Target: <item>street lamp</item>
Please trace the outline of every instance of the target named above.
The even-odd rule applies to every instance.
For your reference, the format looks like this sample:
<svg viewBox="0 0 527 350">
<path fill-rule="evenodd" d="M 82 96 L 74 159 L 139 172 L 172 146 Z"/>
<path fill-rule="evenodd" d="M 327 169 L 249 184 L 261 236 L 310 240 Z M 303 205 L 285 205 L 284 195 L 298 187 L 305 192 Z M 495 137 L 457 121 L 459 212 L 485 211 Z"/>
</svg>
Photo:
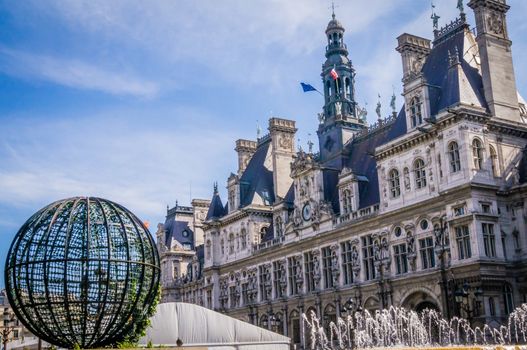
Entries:
<svg viewBox="0 0 527 350">
<path fill-rule="evenodd" d="M 470 285 L 465 281 L 462 287 L 457 288 L 454 293 L 455 301 L 458 307 L 458 309 L 463 311 L 466 315 L 467 321 L 471 322 L 473 318 L 479 316 L 481 305 L 481 298 L 483 294 L 481 287 L 479 287 L 472 291 L 470 291 Z M 471 299 L 472 301 L 472 306 L 471 303 Z"/>
<path fill-rule="evenodd" d="M 9 340 L 10 335 L 12 334 L 16 327 L 14 326 L 10 326 L 11 323 L 15 320 L 15 316 L 14 313 L 5 311 L 3 314 L 4 315 L 3 322 L 3 326 L 1 334 L 3 346 L 3 350 L 7 350 L 7 344 Z"/>
</svg>

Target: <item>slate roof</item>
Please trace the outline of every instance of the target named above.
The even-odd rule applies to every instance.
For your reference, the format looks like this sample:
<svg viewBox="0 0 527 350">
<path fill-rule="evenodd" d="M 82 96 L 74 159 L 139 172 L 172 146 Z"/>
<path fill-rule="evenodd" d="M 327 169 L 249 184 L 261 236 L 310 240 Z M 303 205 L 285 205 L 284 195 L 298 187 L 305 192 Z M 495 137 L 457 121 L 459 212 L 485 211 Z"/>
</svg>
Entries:
<svg viewBox="0 0 527 350">
<path fill-rule="evenodd" d="M 171 247 L 173 239 L 174 240 L 178 241 L 181 245 L 190 244 L 192 248 L 194 245 L 194 233 L 186 221 L 180 221 L 175 219 L 175 216 L 167 217 L 167 218 L 164 224 L 165 234 L 165 243 L 166 247 Z M 189 232 L 188 237 L 184 237 L 183 232 L 185 231 Z"/>
<path fill-rule="evenodd" d="M 469 25 L 464 22 L 452 30 L 449 34 L 435 40 L 434 45 L 422 68 L 422 72 L 426 81 L 430 86 L 428 87 L 430 99 L 431 116 L 435 116 L 439 112 L 448 107 L 462 103 L 479 107 L 488 108 L 484 96 L 482 78 L 480 73 L 476 67 L 474 61 L 477 55 L 474 36 L 470 30 Z M 451 59 L 455 59 L 456 53 L 459 58 L 459 64 L 455 64 L 451 65 Z"/>
<path fill-rule="evenodd" d="M 222 201 L 216 189 L 211 200 L 205 221 L 218 219 L 224 216 L 226 213 L 225 209 L 222 203 Z"/>
<path fill-rule="evenodd" d="M 395 120 L 385 125 L 365 136 L 354 139 L 351 143 L 347 145 L 347 150 L 350 154 L 346 166 L 351 169 L 356 175 L 361 176 L 359 179 L 359 209 L 361 209 L 376 204 L 380 202 L 378 178 L 374 153 L 375 148 L 391 141 L 407 132 L 405 108 L 403 107 Z M 338 213 L 338 193 L 335 191 L 336 199 L 336 210 Z"/>
<path fill-rule="evenodd" d="M 259 146 L 249 162 L 240 179 L 240 207 L 244 207 L 252 203 L 256 193 L 262 198 L 266 198 L 269 205 L 273 204 L 275 201 L 274 193 L 273 172 L 266 168 L 264 164 L 270 147 L 270 139 Z"/>
</svg>

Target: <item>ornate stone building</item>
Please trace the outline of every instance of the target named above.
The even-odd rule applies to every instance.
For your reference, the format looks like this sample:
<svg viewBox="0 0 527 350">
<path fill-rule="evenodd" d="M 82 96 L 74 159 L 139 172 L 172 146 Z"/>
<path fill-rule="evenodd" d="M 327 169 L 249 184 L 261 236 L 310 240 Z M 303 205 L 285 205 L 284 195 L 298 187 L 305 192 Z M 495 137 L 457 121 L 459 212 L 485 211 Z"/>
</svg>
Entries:
<svg viewBox="0 0 527 350">
<path fill-rule="evenodd" d="M 417 310 L 436 308 L 446 317 L 461 315 L 476 323 L 499 324 L 517 304 L 527 301 L 527 242 L 526 213 L 527 173 L 527 114 L 525 103 L 517 92 L 506 19 L 509 7 L 504 0 L 471 0 L 468 5 L 475 13 L 477 34 L 470 27 L 462 9 L 459 17 L 445 27 L 435 29 L 433 41 L 406 33 L 398 37 L 397 50 L 402 56 L 404 106 L 398 111 L 369 127 L 355 99 L 354 70 L 344 40 L 344 26 L 333 16 L 326 29 L 327 44 L 322 73 L 325 101 L 317 129 L 320 153 L 295 149 L 295 121 L 276 118 L 269 119 L 268 134 L 255 141 L 241 140 L 236 141 L 239 169 L 227 179 L 228 201 L 223 205 L 216 189 L 203 220 L 195 220 L 203 229 L 203 245 L 193 257 L 174 251 L 166 244 L 162 248 L 163 286 L 171 290 L 164 299 L 194 302 L 244 320 L 288 335 L 297 343 L 301 343 L 300 314 L 313 309 L 327 323 L 351 308 L 378 309 L 395 305 Z M 169 262 L 175 256 L 185 256 L 181 261 L 190 262 L 191 278 L 178 279 Z M 167 242 L 177 236 L 168 222 L 158 228 L 158 242 Z M 204 200 L 188 212 L 203 213 Z"/>
</svg>

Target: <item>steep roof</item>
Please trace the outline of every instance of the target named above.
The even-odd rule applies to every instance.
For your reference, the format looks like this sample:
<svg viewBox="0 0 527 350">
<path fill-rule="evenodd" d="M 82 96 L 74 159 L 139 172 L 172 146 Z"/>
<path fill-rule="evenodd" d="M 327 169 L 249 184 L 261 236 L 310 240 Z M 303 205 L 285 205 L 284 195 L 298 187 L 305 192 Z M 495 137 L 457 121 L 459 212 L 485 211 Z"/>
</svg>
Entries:
<svg viewBox="0 0 527 350">
<path fill-rule="evenodd" d="M 192 248 L 194 245 L 194 233 L 190 227 L 189 228 L 188 222 L 184 221 L 176 220 L 175 216 L 171 216 L 166 219 L 164 224 L 164 228 L 166 233 L 165 239 L 165 243 L 166 247 L 171 247 L 173 240 L 178 241 L 181 245 L 190 244 Z M 188 233 L 184 234 L 185 230 Z"/>
<path fill-rule="evenodd" d="M 488 108 L 484 97 L 482 78 L 477 66 L 479 59 L 475 38 L 468 25 L 459 18 L 453 27 L 434 40 L 434 45 L 422 68 L 422 72 L 429 86 L 431 117 L 444 109 L 461 103 L 478 107 Z"/>
<path fill-rule="evenodd" d="M 270 205 L 274 203 L 275 199 L 274 194 L 273 173 L 264 165 L 270 149 L 270 139 L 257 146 L 258 147 L 248 164 L 240 179 L 240 207 L 244 207 L 253 203 L 255 194 L 258 194 L 264 202 L 266 202 Z"/>
<path fill-rule="evenodd" d="M 222 203 L 222 201 L 217 190 L 216 188 L 210 203 L 206 218 L 207 222 L 209 220 L 213 220 L 218 219 L 224 216 L 226 213 L 225 209 Z"/>
<path fill-rule="evenodd" d="M 375 148 L 391 141 L 400 136 L 404 135 L 407 131 L 405 110 L 404 105 L 397 117 L 392 121 L 386 124 L 364 136 L 354 139 L 351 143 L 347 145 L 347 150 L 350 155 L 346 166 L 352 170 L 354 174 L 359 176 L 359 209 L 373 205 L 380 202 L 379 190 L 376 161 L 374 157 L 374 153 Z"/>
</svg>

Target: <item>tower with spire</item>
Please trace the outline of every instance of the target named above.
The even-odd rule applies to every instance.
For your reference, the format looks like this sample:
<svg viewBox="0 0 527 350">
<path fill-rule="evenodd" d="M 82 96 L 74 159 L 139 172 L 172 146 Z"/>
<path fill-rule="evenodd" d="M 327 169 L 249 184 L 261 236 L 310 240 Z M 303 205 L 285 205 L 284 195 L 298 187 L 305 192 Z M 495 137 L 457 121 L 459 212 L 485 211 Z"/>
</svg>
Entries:
<svg viewBox="0 0 527 350">
<path fill-rule="evenodd" d="M 317 134 L 319 139 L 320 159 L 324 165 L 340 168 L 342 164 L 341 154 L 344 144 L 358 132 L 365 128 L 364 122 L 358 118 L 357 107 L 355 96 L 355 70 L 348 56 L 348 50 L 344 40 L 345 29 L 337 19 L 333 7 L 332 18 L 328 24 L 325 32 L 327 39 L 327 44 L 325 56 L 326 60 L 322 67 L 321 75 L 324 87 L 324 105 Z"/>
</svg>

